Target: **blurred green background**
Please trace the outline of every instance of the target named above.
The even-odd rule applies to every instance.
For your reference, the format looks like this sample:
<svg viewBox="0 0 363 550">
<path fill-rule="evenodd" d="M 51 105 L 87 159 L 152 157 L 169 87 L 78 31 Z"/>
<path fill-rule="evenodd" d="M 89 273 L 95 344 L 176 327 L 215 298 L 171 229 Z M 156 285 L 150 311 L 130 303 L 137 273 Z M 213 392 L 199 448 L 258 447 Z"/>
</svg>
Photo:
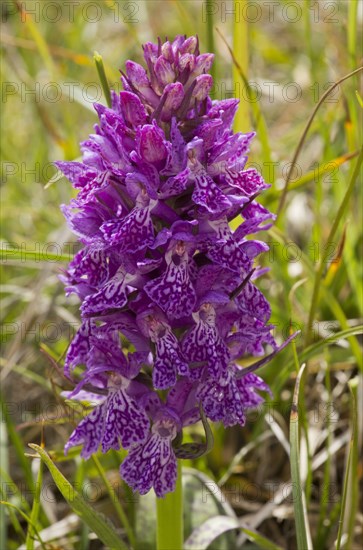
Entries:
<svg viewBox="0 0 363 550">
<path fill-rule="evenodd" d="M 272 247 L 260 262 L 271 270 L 258 283 L 271 301 L 276 338 L 281 342 L 294 328 L 302 330 L 294 347 L 290 346 L 260 372 L 274 390 L 268 406 L 251 417 L 246 427 L 227 430 L 214 427 L 216 443 L 212 453 L 192 464 L 219 483 L 238 516 L 247 516 L 251 526 L 283 548 L 296 548 L 293 501 L 276 498 L 276 487 L 282 488 L 291 478 L 288 454 L 289 415 L 297 367 L 308 359 L 300 396 L 301 418 L 301 466 L 314 548 L 333 548 L 342 509 L 346 548 L 354 548 L 362 529 L 362 516 L 357 515 L 362 469 L 362 414 L 353 412 L 348 380 L 355 379 L 357 398 L 362 399 L 362 358 L 359 326 L 362 321 L 362 200 L 361 175 L 352 183 L 362 142 L 362 72 L 342 82 L 319 107 L 291 175 L 286 201 L 281 202 L 282 190 L 307 121 L 329 87 L 362 64 L 362 1 L 315 1 L 209 2 L 201 1 L 25 1 L 1 3 L 2 99 L 1 165 L 2 171 L 2 266 L 2 330 L 1 389 L 5 420 L 2 424 L 1 470 L 3 498 L 28 513 L 33 502 L 31 494 L 21 499 L 22 492 L 34 482 L 30 459 L 24 458 L 27 443 L 43 440 L 47 449 L 61 454 L 76 414 L 59 395 L 65 384 L 61 377 L 62 359 L 79 320 L 77 300 L 65 297 L 58 277 L 66 256 L 77 250 L 72 236 L 66 227 L 59 206 L 75 195 L 69 182 L 58 176 L 52 161 L 80 157 L 79 142 L 87 138 L 97 120 L 91 102 L 104 100 L 92 57 L 95 50 L 101 53 L 111 87 L 120 90 L 120 71 L 128 58 L 142 63 L 142 43 L 179 34 L 198 34 L 202 53 L 211 50 L 215 53 L 213 98 L 238 97 L 242 100 L 236 130 L 258 130 L 248 163 L 260 169 L 271 186 L 260 201 L 280 216 L 274 228 L 261 236 Z M 19 512 L 1 508 L 0 520 L 8 539 L 0 548 L 17 548 L 27 527 Z M 61 466 L 72 480 L 81 484 L 100 475 L 94 464 L 71 458 Z M 121 487 L 121 501 L 132 522 L 137 514 L 117 476 L 117 454 L 99 458 L 116 487 Z M 61 548 L 97 548 L 97 541 L 89 540 L 87 528 L 66 527 Z M 43 506 L 37 517 L 39 530 L 69 514 L 69 508 L 57 495 L 57 505 Z M 97 507 L 112 516 L 112 504 L 104 492 L 94 501 Z M 346 459 L 350 433 L 354 433 L 352 460 Z M 221 539 L 215 548 L 232 547 L 230 542 Z M 261 546 L 239 540 L 244 548 Z M 201 436 L 194 427 L 189 438 Z"/>
</svg>

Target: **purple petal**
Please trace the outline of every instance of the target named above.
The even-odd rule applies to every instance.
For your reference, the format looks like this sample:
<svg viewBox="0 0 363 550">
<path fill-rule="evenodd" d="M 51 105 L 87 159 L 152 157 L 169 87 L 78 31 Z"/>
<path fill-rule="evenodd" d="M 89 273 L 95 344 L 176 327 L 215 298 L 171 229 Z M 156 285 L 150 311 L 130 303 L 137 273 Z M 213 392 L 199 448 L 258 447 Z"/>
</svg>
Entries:
<svg viewBox="0 0 363 550">
<path fill-rule="evenodd" d="M 184 89 L 183 85 L 179 82 L 175 82 L 167 85 L 164 90 L 164 94 L 163 94 L 166 98 L 163 105 L 162 114 L 162 120 L 167 121 L 171 118 L 173 114 L 180 106 L 184 98 Z"/>
<path fill-rule="evenodd" d="M 169 178 L 161 185 L 159 197 L 165 199 L 174 196 L 182 194 L 190 184 L 189 181 L 189 176 L 190 172 L 188 168 L 187 168 L 176 175 Z"/>
<path fill-rule="evenodd" d="M 95 326 L 93 322 L 89 320 L 84 320 L 80 328 L 79 328 L 68 349 L 64 368 L 65 374 L 68 378 L 70 376 L 70 372 L 79 364 L 86 364 L 87 359 L 90 348 L 90 337 L 92 333 L 92 330 Z"/>
<path fill-rule="evenodd" d="M 201 309 L 199 315 L 206 316 L 205 321 L 201 318 L 186 334 L 183 338 L 182 343 L 182 351 L 186 359 L 190 362 L 206 362 L 210 370 L 215 376 L 219 376 L 225 369 L 229 361 L 229 353 L 228 349 L 222 340 L 215 326 L 215 314 L 214 309 L 210 304 L 206 304 Z"/>
<path fill-rule="evenodd" d="M 269 246 L 265 243 L 261 241 L 254 240 L 250 239 L 252 240 L 246 240 L 242 242 L 239 243 L 239 247 L 240 249 L 248 258 L 253 259 L 258 255 L 269 250 Z"/>
<path fill-rule="evenodd" d="M 127 302 L 127 285 L 134 278 L 131 276 L 126 274 L 124 268 L 120 268 L 117 272 L 99 291 L 92 295 L 88 295 L 81 306 L 81 310 L 83 314 L 91 314 L 103 311 L 104 310 L 112 308 L 122 308 Z"/>
<path fill-rule="evenodd" d="M 226 128 L 226 129 L 230 129 L 232 125 L 234 117 L 236 113 L 238 108 L 239 100 L 234 98 L 218 101 L 214 101 L 212 106 L 208 113 L 208 117 L 213 118 L 221 118 Z"/>
<path fill-rule="evenodd" d="M 176 375 L 187 376 L 189 372 L 187 363 L 183 360 L 179 346 L 179 343 L 175 335 L 169 330 L 165 331 L 164 335 L 156 340 L 156 358 L 153 371 L 153 384 L 156 389 L 165 389 L 174 385 L 176 381 Z"/>
<path fill-rule="evenodd" d="M 153 244 L 155 238 L 153 224 L 151 218 L 149 206 L 142 208 L 135 207 L 123 220 L 115 220 L 104 223 L 101 228 L 107 243 L 111 245 L 117 245 L 120 252 L 124 251 L 131 252 L 137 252 Z"/>
<path fill-rule="evenodd" d="M 238 358 L 246 354 L 251 354 L 257 356 L 264 355 L 264 349 L 263 345 L 267 344 L 275 348 L 277 347 L 274 339 L 271 333 L 273 327 L 266 325 L 262 322 L 247 315 L 245 315 L 237 322 L 238 330 L 227 338 L 228 345 L 231 351 L 233 357 Z"/>
<path fill-rule="evenodd" d="M 126 122 L 130 125 L 135 127 L 147 123 L 147 114 L 144 107 L 142 103 L 136 94 L 124 91 L 120 93 L 121 108 L 122 114 Z"/>
<path fill-rule="evenodd" d="M 205 172 L 201 172 L 194 176 L 195 189 L 192 196 L 193 201 L 201 206 L 202 206 L 212 213 L 220 213 L 232 206 L 231 203 L 221 190 L 217 186 L 210 176 Z"/>
<path fill-rule="evenodd" d="M 121 475 L 126 482 L 131 486 L 134 491 L 138 491 L 141 495 L 146 494 L 153 486 L 157 497 L 163 497 L 167 492 L 172 492 L 175 488 L 177 473 L 177 467 L 176 458 L 171 446 L 171 440 L 168 438 L 161 438 L 158 434 L 153 433 L 144 445 L 131 448 L 128 455 L 122 464 L 120 470 Z"/>
<path fill-rule="evenodd" d="M 157 465 L 155 471 L 154 477 L 155 475 L 154 487 L 155 493 L 158 498 L 162 498 L 166 494 L 175 490 L 177 475 L 177 460 L 169 442 L 163 441 L 161 450 L 160 451 L 160 465 Z"/>
<path fill-rule="evenodd" d="M 71 447 L 81 444 L 83 444 L 83 448 L 80 455 L 85 459 L 88 459 L 93 454 L 97 452 L 102 438 L 104 426 L 103 422 L 106 404 L 104 403 L 92 409 L 94 410 L 82 420 L 71 435 L 64 449 L 66 455 Z"/>
<path fill-rule="evenodd" d="M 138 407 L 136 401 L 128 396 L 126 392 L 122 390 L 118 390 L 111 393 L 107 403 L 107 415 L 105 419 L 105 428 L 102 440 L 102 451 L 105 452 L 112 448 L 117 450 L 120 448 L 119 437 L 121 441 L 122 447 L 126 449 L 135 444 L 144 442 L 147 438 L 149 433 L 150 425 L 148 417 L 144 411 Z"/>
<path fill-rule="evenodd" d="M 91 169 L 83 163 L 72 161 L 59 161 L 54 163 L 55 165 L 75 187 L 82 187 L 91 179 L 97 177 L 97 171 Z"/>
<path fill-rule="evenodd" d="M 154 476 L 154 464 L 156 459 L 152 462 L 147 459 L 144 459 L 143 454 L 143 446 L 138 446 L 134 448 L 131 448 L 128 455 L 123 462 L 120 468 L 120 475 L 133 490 L 138 492 L 142 495 L 146 494 L 152 487 Z M 157 451 L 155 451 L 155 455 L 157 455 Z"/>
<path fill-rule="evenodd" d="M 226 169 L 225 179 L 228 184 L 237 189 L 247 196 L 250 197 L 259 193 L 271 187 L 265 183 L 261 175 L 254 169 L 248 169 L 238 173 Z"/>
<path fill-rule="evenodd" d="M 260 395 L 256 393 L 256 390 L 261 391 L 265 391 L 271 395 L 271 391 L 268 385 L 259 377 L 255 373 L 250 373 L 235 381 L 241 395 L 244 406 L 247 409 L 251 409 L 255 408 L 261 404 L 264 400 Z"/>
<path fill-rule="evenodd" d="M 213 80 L 211 75 L 206 74 L 202 74 L 196 78 L 196 84 L 192 94 L 192 97 L 198 101 L 202 101 L 206 99 L 213 85 Z"/>
<path fill-rule="evenodd" d="M 189 277 L 188 260 L 175 254 L 170 259 L 166 270 L 164 274 L 156 279 L 147 283 L 144 289 L 148 296 L 167 314 L 170 319 L 185 317 L 189 315 L 192 311 L 196 301 L 195 291 Z"/>
<path fill-rule="evenodd" d="M 246 313 L 251 316 L 253 316 L 260 320 L 260 321 L 267 322 L 271 314 L 271 310 L 270 306 L 268 302 L 260 290 L 252 283 L 248 282 L 244 287 L 238 296 L 236 300 L 239 309 L 242 313 Z"/>
<path fill-rule="evenodd" d="M 233 235 L 225 218 L 213 221 L 209 221 L 208 226 L 202 226 L 201 235 L 201 239 L 203 239 L 206 246 L 206 252 L 208 257 L 215 263 L 238 273 L 250 271 L 252 262 L 245 252 L 241 248 Z"/>
<path fill-rule="evenodd" d="M 160 56 L 156 62 L 154 68 L 156 76 L 162 86 L 165 86 L 170 83 L 174 82 L 175 77 L 175 73 L 172 67 L 170 62 L 166 60 L 163 56 Z"/>
<path fill-rule="evenodd" d="M 204 412 L 209 419 L 215 422 L 222 421 L 226 427 L 238 424 L 244 426 L 246 420 L 244 410 L 243 404 L 239 390 L 236 384 L 231 380 L 225 385 L 221 385 L 218 380 L 210 378 L 201 385 L 197 392 L 197 396 L 202 402 Z"/>
<path fill-rule="evenodd" d="M 138 152 L 143 161 L 154 164 L 157 168 L 161 168 L 165 163 L 168 153 L 168 149 L 166 146 L 166 141 L 162 131 L 156 124 L 152 125 L 144 125 L 138 135 Z"/>
</svg>

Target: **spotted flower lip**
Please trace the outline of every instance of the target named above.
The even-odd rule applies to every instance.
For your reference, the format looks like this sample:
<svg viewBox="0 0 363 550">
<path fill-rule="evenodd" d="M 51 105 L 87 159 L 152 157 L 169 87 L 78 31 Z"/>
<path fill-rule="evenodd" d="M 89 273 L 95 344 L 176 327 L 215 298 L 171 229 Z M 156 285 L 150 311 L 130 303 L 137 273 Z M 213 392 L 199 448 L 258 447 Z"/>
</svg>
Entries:
<svg viewBox="0 0 363 550">
<path fill-rule="evenodd" d="M 69 347 L 65 362 L 65 376 L 76 385 L 68 397 L 81 400 L 97 396 L 95 407 L 81 421 L 70 437 L 65 450 L 79 444 L 83 446 L 82 455 L 86 459 L 101 448 L 102 452 L 123 447 L 130 452 L 120 468 L 121 475 L 133 489 L 143 494 L 153 488 L 159 498 L 174 489 L 183 428 L 206 418 L 230 426 L 245 423 L 246 411 L 261 404 L 260 391 L 269 392 L 267 385 L 253 373 L 241 371 L 237 361 L 247 355 L 262 356 L 269 347 L 278 352 L 269 323 L 271 308 L 254 281 L 263 270 L 256 269 L 256 258 L 269 247 L 261 240 L 252 239 L 251 235 L 269 228 L 275 217 L 258 202 L 258 196 L 269 187 L 255 169 L 246 166 L 249 149 L 254 133 L 234 133 L 231 126 L 239 103 L 236 99 L 212 100 L 209 95 L 213 82 L 209 72 L 214 56 L 210 53 L 200 53 L 198 37 L 179 36 L 172 41 L 144 44 L 143 50 L 146 67 L 129 60 L 121 77 L 124 89 L 121 93 L 111 92 L 112 107 L 94 104 L 99 120 L 90 136 L 81 145 L 83 162 L 62 161 L 55 163 L 78 191 L 78 196 L 62 207 L 65 218 L 80 242 L 81 248 L 61 277 L 68 294 L 75 293 L 80 301 L 81 325 Z M 238 216 L 243 217 L 239 227 L 233 231 L 229 223 Z"/>
<path fill-rule="evenodd" d="M 166 410 L 160 410 L 155 418 L 151 431 L 146 441 L 132 447 L 127 457 L 122 464 L 120 469 L 120 473 L 127 483 L 142 494 L 147 493 L 153 487 L 157 496 L 161 497 L 175 485 L 177 474 L 177 461 L 172 447 L 172 443 L 176 436 L 180 422 L 176 415 L 169 412 Z"/>
</svg>

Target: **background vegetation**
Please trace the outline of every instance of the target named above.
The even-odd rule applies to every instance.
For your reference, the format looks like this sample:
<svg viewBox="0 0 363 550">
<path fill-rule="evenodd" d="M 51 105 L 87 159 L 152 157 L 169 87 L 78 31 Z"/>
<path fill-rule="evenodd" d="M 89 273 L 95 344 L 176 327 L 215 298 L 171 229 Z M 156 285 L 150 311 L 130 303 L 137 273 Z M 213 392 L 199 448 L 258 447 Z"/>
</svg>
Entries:
<svg viewBox="0 0 363 550">
<path fill-rule="evenodd" d="M 271 186 L 261 201 L 279 215 L 276 225 L 261 237 L 272 246 L 261 261 L 270 270 L 259 284 L 271 301 L 276 338 L 281 341 L 294 329 L 302 330 L 296 341 L 260 372 L 272 387 L 273 395 L 243 429 L 214 427 L 215 446 L 211 454 L 188 465 L 199 470 L 199 476 L 191 469 L 185 475 L 187 505 L 186 533 L 215 515 L 230 517 L 213 521 L 214 526 L 234 528 L 213 542 L 211 548 L 318 548 L 357 548 L 363 525 L 363 517 L 359 507 L 359 486 L 362 480 L 362 409 L 354 405 L 363 399 L 361 339 L 362 312 L 362 196 L 360 176 L 362 137 L 361 72 L 338 85 L 319 107 L 302 146 L 298 145 L 309 118 L 331 85 L 362 65 L 361 33 L 362 3 L 355 0 L 319 1 L 233 2 L 221 2 L 152 0 L 128 2 L 110 0 L 69 2 L 29 1 L 2 3 L 2 211 L 2 325 L 1 394 L 3 409 L 1 428 L 1 493 L 6 504 L 0 508 L 0 549 L 41 547 L 73 549 L 101 548 L 92 516 L 74 514 L 75 496 L 67 486 L 70 505 L 61 495 L 47 469 L 43 472 L 38 459 L 26 458 L 29 443 L 41 443 L 86 502 L 111 519 L 121 539 L 128 543 L 136 536 L 139 549 L 153 548 L 154 508 L 152 497 L 135 499 L 119 478 L 118 467 L 123 453 L 111 452 L 84 463 L 74 452 L 65 460 L 62 449 L 80 413 L 59 396 L 67 387 L 62 375 L 62 359 L 79 320 L 77 300 L 65 298 L 58 274 L 76 248 L 58 207 L 73 196 L 70 183 L 56 175 L 53 160 L 78 158 L 80 141 L 86 138 L 96 120 L 91 101 L 103 101 L 92 56 L 95 49 L 102 54 L 110 84 L 120 90 L 119 70 L 128 58 L 142 62 L 142 43 L 159 37 L 198 33 L 202 50 L 216 53 L 214 97 L 240 96 L 241 104 L 236 130 L 258 130 L 249 163 L 258 166 Z M 290 415 L 297 372 L 307 362 L 296 398 L 298 417 Z M 197 428 L 190 428 L 190 440 L 201 436 Z M 289 175 L 296 150 L 299 156 Z"/>
</svg>

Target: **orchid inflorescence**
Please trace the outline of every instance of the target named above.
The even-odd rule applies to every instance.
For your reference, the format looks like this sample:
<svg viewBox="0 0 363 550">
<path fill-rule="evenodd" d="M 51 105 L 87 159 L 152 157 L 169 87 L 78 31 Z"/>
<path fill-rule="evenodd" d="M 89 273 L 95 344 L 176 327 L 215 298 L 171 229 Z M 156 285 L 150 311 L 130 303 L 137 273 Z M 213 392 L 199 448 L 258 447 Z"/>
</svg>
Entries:
<svg viewBox="0 0 363 550">
<path fill-rule="evenodd" d="M 249 239 L 250 235 L 269 228 L 274 216 L 255 199 L 268 186 L 254 168 L 244 169 L 253 133 L 232 133 L 232 124 L 238 105 L 238 99 L 211 100 L 212 77 L 208 73 L 213 61 L 213 54 L 199 54 L 198 38 L 177 36 L 173 42 L 146 43 L 143 48 L 148 71 L 132 61 L 127 61 L 121 93 L 111 92 L 112 107 L 94 104 L 100 121 L 92 135 L 82 144 L 83 162 L 56 162 L 58 167 L 79 191 L 77 197 L 62 208 L 69 225 L 83 245 L 62 276 L 68 294 L 76 292 L 81 302 L 82 323 L 68 350 L 64 372 L 76 385 L 66 396 L 95 404 L 91 413 L 84 417 L 71 435 L 65 450 L 82 443 L 81 457 L 88 458 L 101 447 L 103 452 L 122 447 L 130 452 L 121 465 L 121 476 L 136 491 L 145 494 L 153 487 L 158 498 L 175 489 L 178 457 L 192 456 L 196 448 L 182 443 L 183 427 L 208 419 L 229 426 L 245 423 L 247 410 L 258 406 L 263 400 L 256 390 L 270 391 L 268 387 L 250 368 L 242 368 L 236 361 L 246 355 L 263 356 L 265 344 L 278 349 L 271 332 L 269 303 L 252 282 L 266 270 L 254 266 L 255 257 L 269 248 L 264 242 Z M 234 232 L 229 223 L 239 216 L 242 221 Z M 82 375 L 76 378 L 74 368 L 83 366 Z"/>
</svg>

